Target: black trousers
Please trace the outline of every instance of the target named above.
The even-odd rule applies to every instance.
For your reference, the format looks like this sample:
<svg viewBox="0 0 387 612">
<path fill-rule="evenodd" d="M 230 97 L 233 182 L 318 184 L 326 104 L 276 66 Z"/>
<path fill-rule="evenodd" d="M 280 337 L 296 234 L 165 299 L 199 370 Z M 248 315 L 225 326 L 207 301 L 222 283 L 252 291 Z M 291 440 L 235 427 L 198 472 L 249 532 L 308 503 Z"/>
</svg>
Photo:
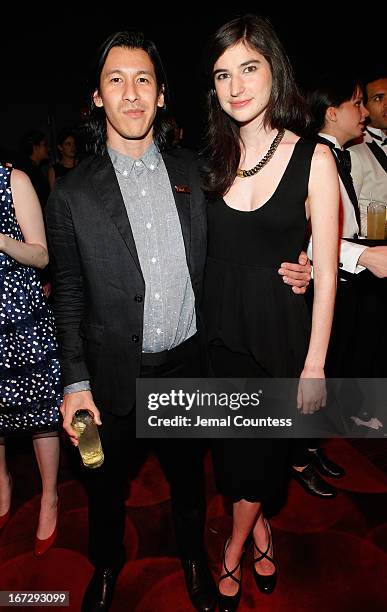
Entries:
<svg viewBox="0 0 387 612">
<path fill-rule="evenodd" d="M 89 559 L 95 567 L 119 567 L 126 561 L 123 541 L 125 524 L 125 485 L 136 473 L 150 450 L 155 451 L 168 481 L 170 485 L 173 522 L 180 556 L 184 558 L 198 558 L 204 555 L 204 534 L 206 503 L 203 461 L 205 450 L 205 443 L 200 440 L 189 440 L 169 439 L 153 441 L 136 439 L 135 434 L 135 411 L 123 417 L 103 412 L 101 416 L 102 424 L 100 432 L 105 458 L 103 465 L 95 470 L 88 470 L 85 477 L 89 500 Z M 197 377 L 203 376 L 201 352 L 198 339 L 195 337 L 173 350 L 153 355 L 144 355 L 141 371 L 141 377 L 159 378 L 164 377 L 174 378 Z"/>
</svg>

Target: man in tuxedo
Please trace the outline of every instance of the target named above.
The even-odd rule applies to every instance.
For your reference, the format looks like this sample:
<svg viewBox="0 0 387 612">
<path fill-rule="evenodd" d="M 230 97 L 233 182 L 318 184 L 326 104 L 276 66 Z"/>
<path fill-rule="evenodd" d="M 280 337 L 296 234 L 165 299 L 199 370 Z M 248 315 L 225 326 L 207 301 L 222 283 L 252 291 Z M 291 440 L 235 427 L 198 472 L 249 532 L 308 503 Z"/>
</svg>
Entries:
<svg viewBox="0 0 387 612">
<path fill-rule="evenodd" d="M 355 190 L 359 203 L 361 218 L 361 234 L 367 236 L 367 207 L 371 198 L 384 202 L 387 206 L 387 73 L 381 73 L 369 78 L 364 87 L 365 98 L 364 103 L 369 113 L 368 124 L 364 136 L 364 141 L 349 147 L 351 158 L 351 173 Z"/>
<path fill-rule="evenodd" d="M 199 307 L 206 250 L 206 209 L 195 155 L 185 149 L 165 150 L 168 134 L 166 80 L 155 44 L 136 32 L 117 32 L 101 46 L 93 87 L 90 124 L 93 131 L 95 155 L 87 159 L 55 185 L 48 204 L 47 224 L 54 281 L 54 300 L 65 395 L 61 410 L 66 431 L 75 445 L 78 440 L 70 424 L 77 409 L 87 409 L 99 424 L 105 460 L 101 467 L 86 476 L 89 501 L 89 558 L 96 569 L 84 597 L 82 611 L 109 609 L 117 576 L 125 560 L 123 540 L 125 519 L 124 486 L 127 475 L 126 451 L 135 445 L 135 418 L 134 413 L 136 377 L 201 377 L 204 372 L 205 351 Z M 216 605 L 216 588 L 207 563 L 204 545 L 205 503 L 203 463 L 203 445 L 198 440 L 166 440 L 158 443 L 155 449 L 170 484 L 173 520 L 189 596 L 196 610 L 213 610 Z M 308 265 L 284 264 L 279 271 L 296 292 L 303 292 L 310 277 Z"/>
</svg>

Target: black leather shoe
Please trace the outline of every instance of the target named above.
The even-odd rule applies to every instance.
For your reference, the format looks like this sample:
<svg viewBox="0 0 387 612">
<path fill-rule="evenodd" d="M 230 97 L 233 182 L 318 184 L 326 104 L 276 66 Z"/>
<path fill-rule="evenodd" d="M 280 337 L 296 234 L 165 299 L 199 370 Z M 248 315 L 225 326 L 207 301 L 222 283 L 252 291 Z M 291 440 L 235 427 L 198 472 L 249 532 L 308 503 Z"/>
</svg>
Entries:
<svg viewBox="0 0 387 612">
<path fill-rule="evenodd" d="M 182 562 L 185 578 L 186 586 L 190 599 L 195 609 L 201 612 L 210 612 L 216 609 L 217 603 L 217 591 L 215 583 L 207 563 L 206 559 L 183 559 Z"/>
<path fill-rule="evenodd" d="M 345 471 L 342 467 L 338 465 L 328 458 L 324 452 L 321 447 L 320 447 L 312 451 L 308 450 L 309 456 L 311 457 L 311 461 L 321 474 L 328 477 L 335 478 L 340 478 L 345 475 Z"/>
<path fill-rule="evenodd" d="M 301 471 L 292 468 L 291 472 L 293 477 L 306 491 L 308 493 L 317 497 L 324 498 L 334 498 L 337 494 L 337 489 L 328 483 L 320 477 L 314 468 L 310 463 L 306 468 Z"/>
<path fill-rule="evenodd" d="M 114 588 L 119 571 L 107 568 L 103 569 L 96 569 L 86 590 L 82 603 L 81 612 L 87 612 L 108 611 L 112 603 Z"/>
</svg>

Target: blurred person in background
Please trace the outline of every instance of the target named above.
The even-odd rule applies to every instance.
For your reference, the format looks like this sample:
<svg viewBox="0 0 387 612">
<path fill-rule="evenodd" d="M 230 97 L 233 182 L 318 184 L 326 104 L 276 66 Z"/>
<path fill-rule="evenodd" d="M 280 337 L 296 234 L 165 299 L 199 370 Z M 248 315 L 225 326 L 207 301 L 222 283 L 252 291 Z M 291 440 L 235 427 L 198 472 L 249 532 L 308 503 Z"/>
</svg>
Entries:
<svg viewBox="0 0 387 612">
<path fill-rule="evenodd" d="M 35 190 L 42 208 L 44 211 L 50 191 L 48 179 L 44 170 L 44 164 L 48 162 L 49 154 L 49 150 L 47 137 L 45 133 L 39 130 L 33 129 L 25 133 L 20 140 L 19 147 L 20 158 L 17 167 L 28 175 Z"/>
<path fill-rule="evenodd" d="M 48 179 L 51 190 L 53 189 L 56 179 L 60 177 L 64 176 L 76 166 L 78 162 L 77 157 L 77 148 L 75 134 L 73 130 L 69 128 L 64 128 L 58 135 L 56 140 L 59 153 L 59 160 L 48 169 Z"/>
</svg>

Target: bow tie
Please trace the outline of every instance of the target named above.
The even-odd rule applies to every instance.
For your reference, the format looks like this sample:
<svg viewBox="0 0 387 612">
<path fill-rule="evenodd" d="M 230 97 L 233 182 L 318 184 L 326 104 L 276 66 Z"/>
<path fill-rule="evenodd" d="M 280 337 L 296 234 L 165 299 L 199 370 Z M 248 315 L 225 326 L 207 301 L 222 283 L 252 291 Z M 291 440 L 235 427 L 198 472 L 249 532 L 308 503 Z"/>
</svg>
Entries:
<svg viewBox="0 0 387 612">
<path fill-rule="evenodd" d="M 340 165 L 349 173 L 351 172 L 351 161 L 350 152 L 347 150 L 343 150 L 339 148 L 335 147 L 333 149 L 338 160 Z"/>
</svg>

